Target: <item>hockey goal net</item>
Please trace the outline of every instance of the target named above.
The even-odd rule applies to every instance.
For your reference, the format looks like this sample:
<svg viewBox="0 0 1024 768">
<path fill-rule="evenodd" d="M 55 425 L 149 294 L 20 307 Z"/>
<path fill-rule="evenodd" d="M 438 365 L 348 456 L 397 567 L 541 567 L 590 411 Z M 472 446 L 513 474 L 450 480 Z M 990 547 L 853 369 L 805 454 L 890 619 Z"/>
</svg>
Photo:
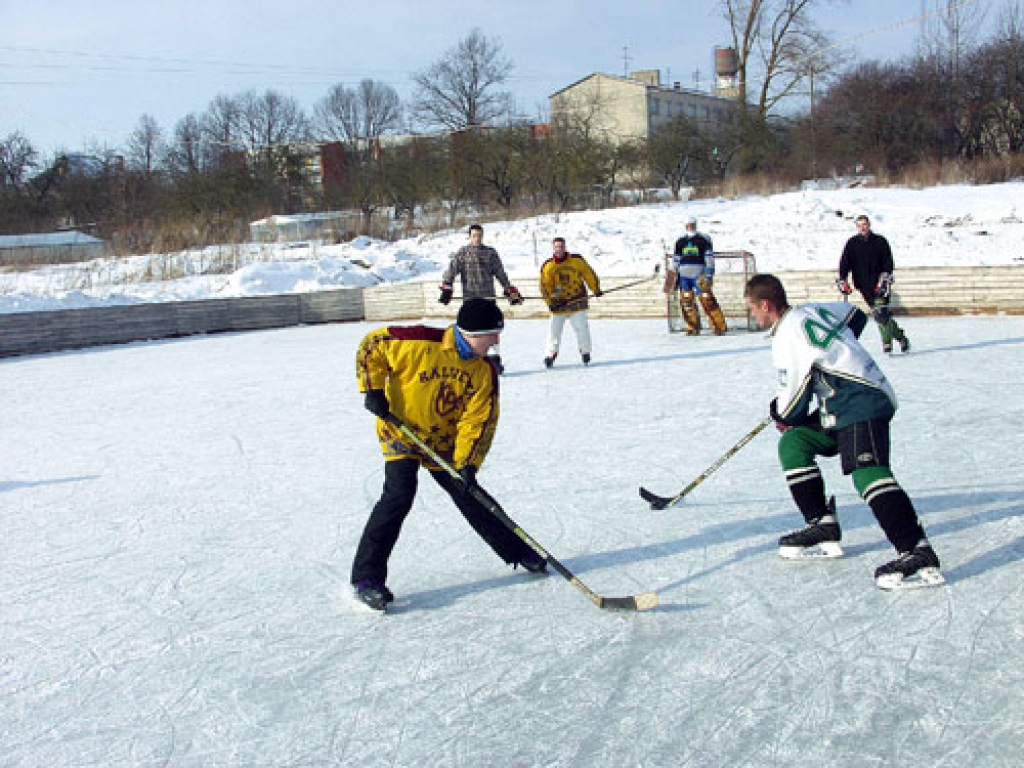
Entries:
<svg viewBox="0 0 1024 768">
<path fill-rule="evenodd" d="M 747 251 L 715 251 L 715 274 L 713 284 L 713 293 L 722 309 L 730 330 L 757 330 L 757 324 L 751 316 L 743 296 L 744 288 L 748 279 L 756 273 L 755 255 Z M 678 291 L 674 289 L 675 273 L 669 269 L 673 256 L 668 252 L 665 256 L 666 292 L 666 312 L 669 332 L 675 333 L 684 331 L 686 327 L 682 316 Z M 704 318 L 701 323 L 707 328 L 707 322 Z"/>
</svg>

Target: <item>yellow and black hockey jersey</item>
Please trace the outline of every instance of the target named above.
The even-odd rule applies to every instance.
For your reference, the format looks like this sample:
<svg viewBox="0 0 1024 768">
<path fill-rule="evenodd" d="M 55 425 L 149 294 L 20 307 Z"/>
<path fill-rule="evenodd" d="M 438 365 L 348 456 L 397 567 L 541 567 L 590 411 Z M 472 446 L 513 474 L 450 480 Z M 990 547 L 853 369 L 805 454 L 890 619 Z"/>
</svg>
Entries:
<svg viewBox="0 0 1024 768">
<path fill-rule="evenodd" d="M 600 291 L 600 283 L 596 274 L 584 258 L 578 254 L 568 254 L 568 258 L 558 261 L 552 256 L 542 265 L 539 282 L 539 286 L 542 296 L 554 314 L 570 314 L 588 309 L 588 286 L 593 293 Z"/>
<path fill-rule="evenodd" d="M 422 326 L 392 326 L 373 331 L 363 339 L 356 354 L 356 372 L 360 392 L 384 389 L 392 412 L 456 469 L 469 465 L 480 467 L 492 443 L 499 417 L 498 376 L 496 369 L 486 358 L 461 359 L 456 348 L 454 326 L 444 329 Z M 382 419 L 377 419 L 377 434 L 386 460 L 414 457 L 433 470 L 438 468 L 403 436 L 397 428 Z"/>
</svg>

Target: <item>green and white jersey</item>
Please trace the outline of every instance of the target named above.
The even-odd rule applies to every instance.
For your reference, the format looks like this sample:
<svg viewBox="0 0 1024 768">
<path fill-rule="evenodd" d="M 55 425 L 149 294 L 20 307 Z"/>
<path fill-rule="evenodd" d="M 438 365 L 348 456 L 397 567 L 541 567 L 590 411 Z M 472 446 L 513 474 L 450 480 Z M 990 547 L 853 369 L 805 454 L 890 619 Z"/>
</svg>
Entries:
<svg viewBox="0 0 1024 768">
<path fill-rule="evenodd" d="M 804 422 L 814 398 L 817 402 L 822 427 L 829 429 L 841 428 L 859 421 L 880 418 L 891 418 L 897 407 L 896 393 L 874 360 L 857 340 L 867 321 L 867 314 L 847 303 L 821 303 L 790 307 L 771 330 L 773 360 L 778 372 L 778 383 L 776 407 L 781 420 L 788 424 L 797 425 Z"/>
</svg>

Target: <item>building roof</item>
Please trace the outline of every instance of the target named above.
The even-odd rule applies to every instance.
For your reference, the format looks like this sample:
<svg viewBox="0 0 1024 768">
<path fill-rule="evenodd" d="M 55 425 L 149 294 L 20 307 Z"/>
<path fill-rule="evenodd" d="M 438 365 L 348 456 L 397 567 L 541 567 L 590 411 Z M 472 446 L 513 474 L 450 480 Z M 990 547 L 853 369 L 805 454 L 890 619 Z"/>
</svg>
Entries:
<svg viewBox="0 0 1024 768">
<path fill-rule="evenodd" d="M 548 97 L 552 99 L 575 88 L 586 81 L 597 78 L 602 78 L 640 89 L 669 93 L 682 94 L 703 99 L 731 102 L 735 99 L 721 96 L 715 93 L 661 84 L 647 82 L 634 76 L 629 77 L 599 72 L 594 72 L 560 89 Z M 642 73 L 633 73 L 637 75 Z"/>
<path fill-rule="evenodd" d="M 5 249 L 31 248 L 70 246 L 80 246 L 103 245 L 103 240 L 75 230 L 57 232 L 14 235 L 0 235 L 0 248 Z"/>
</svg>

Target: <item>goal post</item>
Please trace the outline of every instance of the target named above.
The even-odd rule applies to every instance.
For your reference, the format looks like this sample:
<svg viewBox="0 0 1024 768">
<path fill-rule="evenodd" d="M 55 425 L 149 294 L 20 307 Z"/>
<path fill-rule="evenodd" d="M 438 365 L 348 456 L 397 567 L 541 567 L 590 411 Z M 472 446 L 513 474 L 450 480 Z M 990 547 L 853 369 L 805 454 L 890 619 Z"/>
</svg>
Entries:
<svg viewBox="0 0 1024 768">
<path fill-rule="evenodd" d="M 757 330 L 757 323 L 750 314 L 743 296 L 745 286 L 750 277 L 756 274 L 756 261 L 753 253 L 743 250 L 715 252 L 715 271 L 713 292 L 723 312 L 730 330 L 744 329 L 750 331 Z M 679 294 L 674 285 L 674 273 L 669 268 L 673 254 L 666 253 L 664 259 L 666 275 L 665 289 L 666 303 L 666 315 L 669 333 L 676 333 L 686 331 L 679 302 Z M 705 317 L 701 324 L 707 329 L 707 322 Z M 699 311 L 703 317 L 703 310 L 699 308 Z"/>
</svg>

